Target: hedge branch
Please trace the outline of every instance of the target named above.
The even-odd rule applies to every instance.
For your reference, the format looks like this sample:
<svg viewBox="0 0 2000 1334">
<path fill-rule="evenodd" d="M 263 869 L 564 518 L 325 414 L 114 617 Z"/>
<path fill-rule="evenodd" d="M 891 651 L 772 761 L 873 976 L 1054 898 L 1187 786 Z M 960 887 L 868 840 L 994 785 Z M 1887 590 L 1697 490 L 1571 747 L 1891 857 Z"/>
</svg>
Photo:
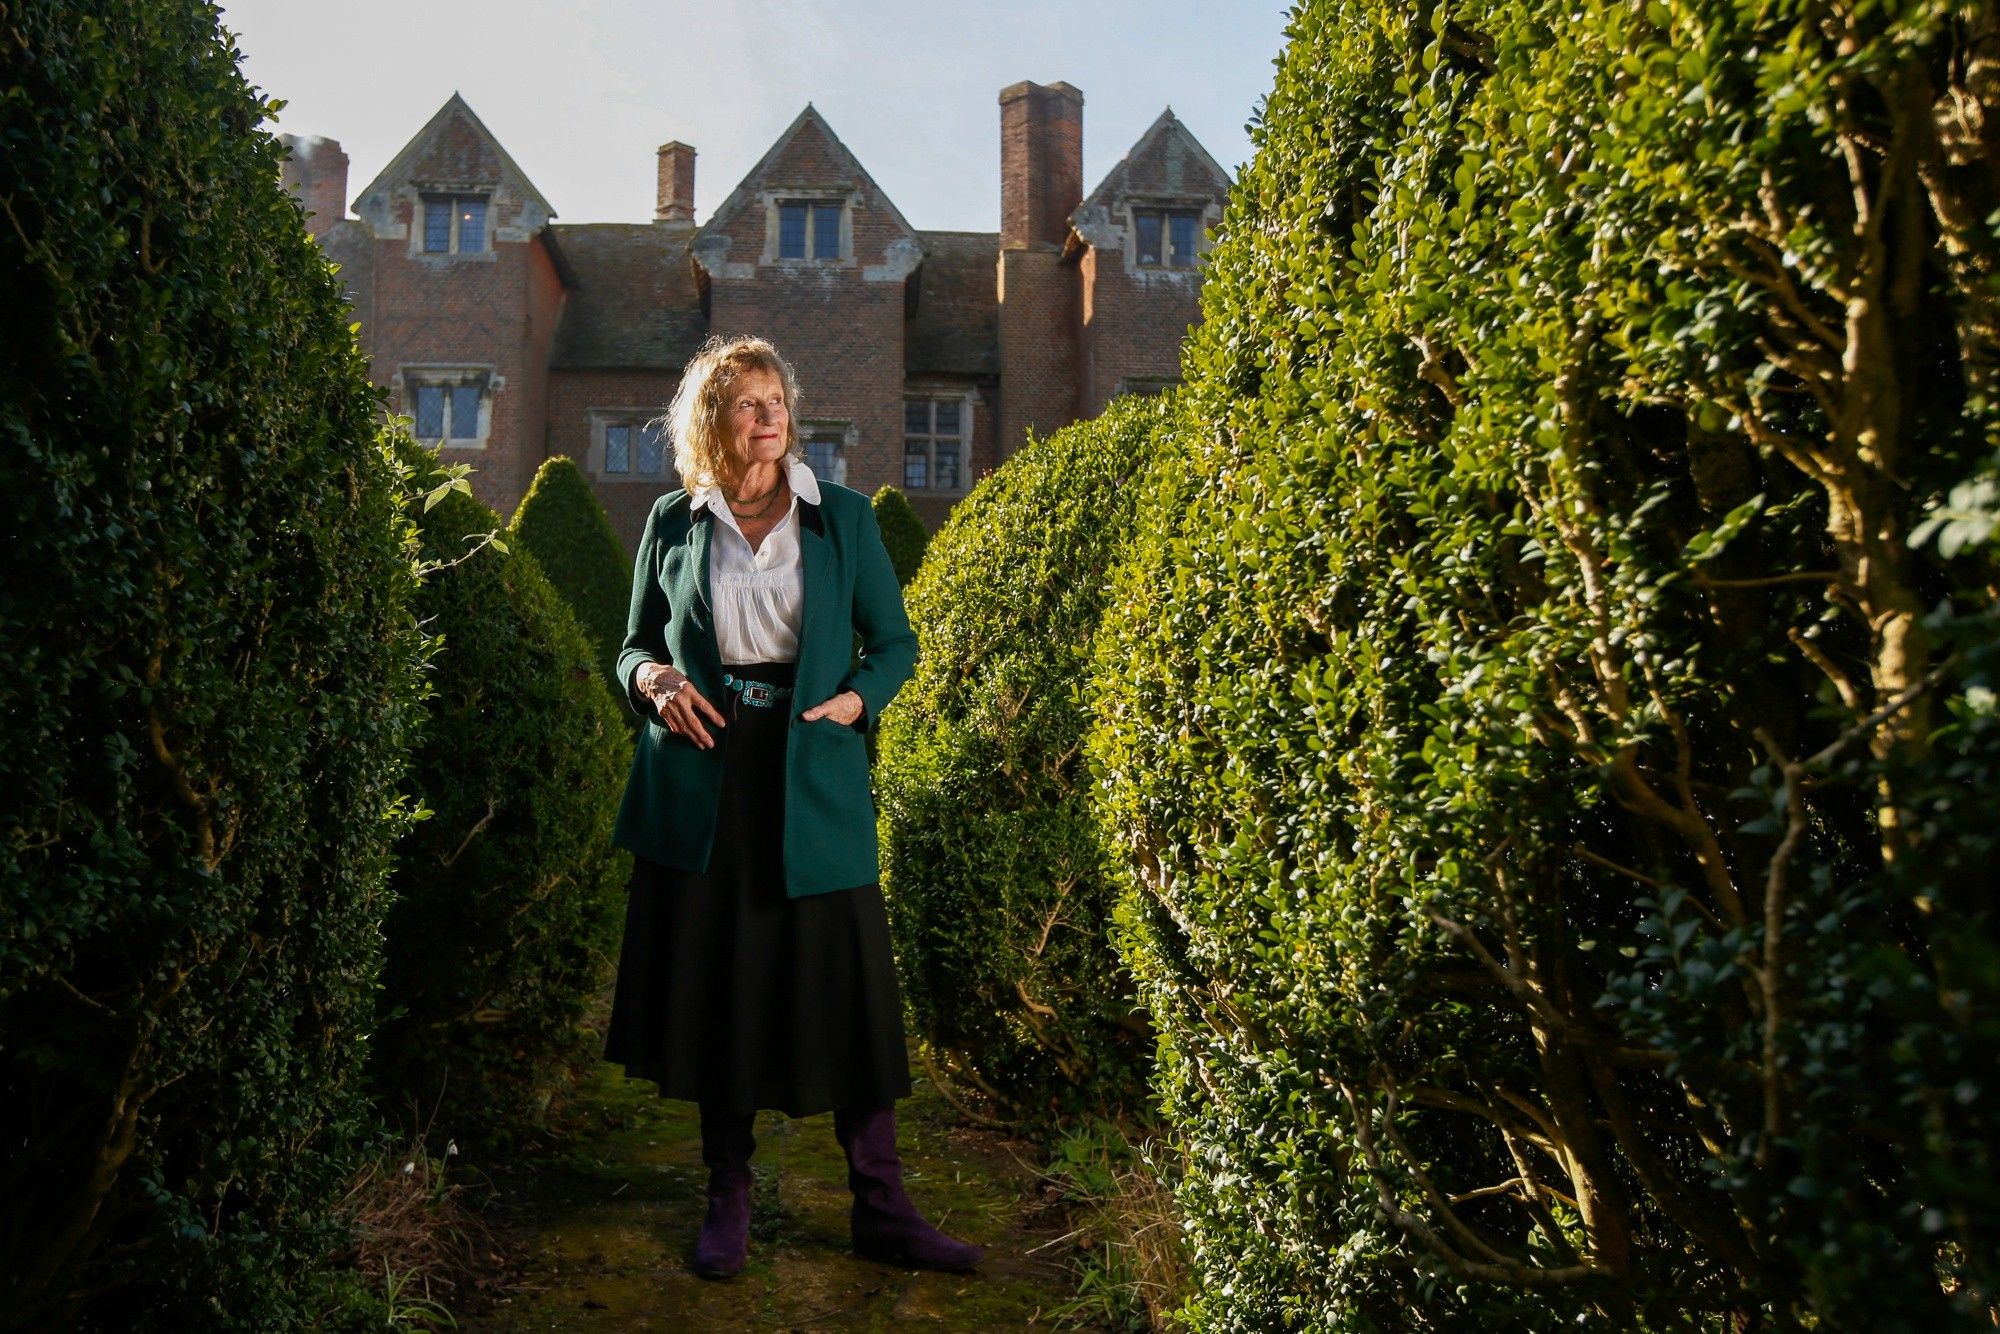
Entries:
<svg viewBox="0 0 2000 1334">
<path fill-rule="evenodd" d="M 1389 1186 L 1390 1177 L 1375 1141 L 1370 1116 L 1364 1115 L 1351 1089 L 1344 1084 L 1339 1087 L 1349 1106 L 1356 1139 L 1376 1184 L 1378 1208 L 1389 1221 L 1423 1246 L 1425 1250 L 1458 1277 L 1478 1281 L 1512 1283 L 1528 1286 L 1559 1286 L 1607 1276 L 1607 1271 L 1590 1260 L 1562 1267 L 1531 1266 L 1512 1260 L 1480 1262 L 1463 1257 L 1423 1220 L 1400 1208 Z"/>
<path fill-rule="evenodd" d="M 475 838 L 486 829 L 495 816 L 497 808 L 497 798 L 488 795 L 485 813 L 469 830 L 454 850 L 449 855 L 439 856 L 441 866 L 450 867 L 461 857 Z"/>
<path fill-rule="evenodd" d="M 1593 1071 L 1593 1079 L 1615 1142 L 1625 1155 L 1642 1189 L 1669 1217 L 1702 1244 L 1724 1258 L 1741 1273 L 1755 1273 L 1759 1263 L 1739 1224 L 1706 1183 L 1687 1184 L 1672 1171 L 1632 1115 L 1623 1090 L 1610 1072 Z"/>
<path fill-rule="evenodd" d="M 1788 758 L 1768 730 L 1760 727 L 1752 733 L 1784 775 L 1787 817 L 1786 832 L 1767 866 L 1764 897 L 1762 959 L 1757 971 L 1763 1002 L 1761 1045 L 1764 1137 L 1755 1152 L 1758 1165 L 1765 1166 L 1783 1130 L 1782 1077 L 1780 1069 L 1779 1035 L 1782 1020 L 1783 924 L 1789 866 L 1807 830 L 1807 814 L 1803 794 L 1805 775 L 1797 762 Z"/>
<path fill-rule="evenodd" d="M 919 1042 L 917 1046 L 920 1061 L 932 1086 L 947 1103 L 962 1116 L 971 1121 L 992 1128 L 1012 1131 L 1017 1124 L 981 1113 L 966 1105 L 933 1060 L 927 1042 Z"/>
<path fill-rule="evenodd" d="M 1843 702 L 1849 709 L 1858 711 L 1862 706 L 1860 694 L 1851 677 L 1821 649 L 1801 632 L 1797 626 L 1788 627 L 1787 635 L 1790 641 L 1832 683 Z"/>
</svg>

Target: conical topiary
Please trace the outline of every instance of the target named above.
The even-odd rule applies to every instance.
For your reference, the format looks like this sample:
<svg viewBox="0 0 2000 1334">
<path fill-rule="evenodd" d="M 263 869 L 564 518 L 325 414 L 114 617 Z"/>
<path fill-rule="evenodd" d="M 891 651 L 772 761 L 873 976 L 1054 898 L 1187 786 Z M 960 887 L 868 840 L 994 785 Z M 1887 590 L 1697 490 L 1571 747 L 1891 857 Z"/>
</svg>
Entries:
<svg viewBox="0 0 2000 1334">
<path fill-rule="evenodd" d="M 900 584 L 907 586 L 915 576 L 926 553 L 930 537 L 921 520 L 902 491 L 891 485 L 884 485 L 873 496 L 873 506 L 880 530 Z"/>
<path fill-rule="evenodd" d="M 431 1133 L 505 1141 L 534 1126 L 549 1096 L 591 1052 L 581 1021 L 615 943 L 626 856 L 610 847 L 611 826 L 625 777 L 628 734 L 617 708 L 594 676 L 595 653 L 574 616 L 526 550 L 472 550 L 499 518 L 469 495 L 452 493 L 421 516 L 424 558 L 452 563 L 425 576 L 419 605 L 428 625 L 444 639 L 433 668 L 434 694 L 411 771 L 412 785 L 432 812 L 400 844 L 383 977 L 384 1014 L 373 1039 L 377 1085 L 393 1110 L 412 1103 L 437 1117 Z M 429 453 L 409 443 L 412 458 Z"/>
<path fill-rule="evenodd" d="M 554 589 L 574 613 L 595 651 L 600 679 L 616 698 L 615 663 L 626 629 L 632 564 L 582 471 L 568 457 L 556 455 L 543 462 L 510 524 L 510 543 L 531 553 Z"/>
</svg>

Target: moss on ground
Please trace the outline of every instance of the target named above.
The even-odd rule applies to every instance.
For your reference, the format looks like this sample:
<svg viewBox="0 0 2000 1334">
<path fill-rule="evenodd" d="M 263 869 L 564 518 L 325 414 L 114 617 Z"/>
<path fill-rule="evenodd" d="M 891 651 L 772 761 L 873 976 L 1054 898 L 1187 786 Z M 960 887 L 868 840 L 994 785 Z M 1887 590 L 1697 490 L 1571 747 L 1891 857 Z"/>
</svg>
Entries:
<svg viewBox="0 0 2000 1334">
<path fill-rule="evenodd" d="M 898 1105 L 899 1139 L 909 1193 L 932 1222 L 987 1247 L 987 1260 L 971 1275 L 910 1271 L 859 1259 L 848 1248 L 846 1166 L 827 1115 L 795 1120 L 769 1110 L 759 1114 L 749 1267 L 732 1281 L 702 1281 L 687 1263 L 705 1203 L 694 1105 L 657 1097 L 651 1083 L 627 1080 L 607 1063 L 551 1119 L 562 1135 L 492 1171 L 495 1193 L 488 1211 L 509 1242 L 513 1273 L 494 1302 L 460 1316 L 470 1330 L 889 1330 L 913 1327 L 973 1331 L 1050 1328 L 1053 1313 L 1076 1297 L 1060 1210 L 1048 1204 L 1028 1144 L 961 1124 L 925 1083 Z"/>
</svg>

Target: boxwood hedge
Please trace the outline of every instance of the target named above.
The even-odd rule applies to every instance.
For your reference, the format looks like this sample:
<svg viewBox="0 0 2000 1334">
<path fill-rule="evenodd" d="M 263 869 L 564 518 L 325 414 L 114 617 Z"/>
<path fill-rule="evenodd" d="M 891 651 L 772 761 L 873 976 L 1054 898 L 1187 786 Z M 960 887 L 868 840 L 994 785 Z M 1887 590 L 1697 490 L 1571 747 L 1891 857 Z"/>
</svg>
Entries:
<svg viewBox="0 0 2000 1334">
<path fill-rule="evenodd" d="M 259 125 L 273 108 L 244 82 L 212 5 L 161 0 L 97 18 L 87 6 L 27 0 L 0 10 L 0 498 L 10 575 L 0 582 L 0 709 L 8 736 L 0 757 L 0 1118 L 0 1186 L 0 1323 L 29 1328 L 299 1328 L 308 1321 L 323 1257 L 348 1239 L 335 1208 L 371 1119 L 359 1076 L 370 1020 L 406 736 L 422 686 L 398 473 L 376 434 L 376 404 L 338 286 L 278 180 L 282 149 Z"/>
<path fill-rule="evenodd" d="M 1187 369 L 1196 445 L 1150 510 L 1101 637 L 1093 752 L 1108 784 L 1101 812 L 1129 889 L 1122 939 L 1160 1032 L 1158 1092 L 1189 1167 L 1180 1194 L 1202 1287 L 1186 1314 L 1211 1328 L 1983 1328 L 2000 1288 L 1994 1144 L 2000 963 L 1993 916 L 1995 445 L 2000 442 L 1996 20 L 1991 6 L 1490 1 L 1462 6 L 1314 0 L 1301 5 L 1211 261 Z"/>
<path fill-rule="evenodd" d="M 467 494 L 453 492 L 422 515 L 424 560 L 446 563 L 425 576 L 418 605 L 427 627 L 442 638 L 421 744 L 412 758 L 411 784 L 431 813 L 399 844 L 383 976 L 384 1012 L 373 1041 L 377 1082 L 393 1113 L 443 1136 L 502 1144 L 539 1125 L 549 1099 L 594 1053 L 580 1020 L 606 975 L 622 911 L 626 856 L 610 847 L 611 828 L 629 757 L 627 728 L 597 679 L 596 656 L 581 627 L 527 552 L 480 545 L 500 525 L 496 515 Z M 404 448 L 434 468 L 427 451 L 409 443 Z"/>
<path fill-rule="evenodd" d="M 1143 1085 L 1134 1065 L 1147 1031 L 1129 1001 L 1130 983 L 1106 936 L 1111 895 L 1090 811 L 1080 744 L 1089 719 L 1080 692 L 1112 565 L 1130 536 L 1138 484 L 1171 413 L 1167 400 L 1120 400 L 1099 417 L 1031 442 L 954 507 L 906 598 L 922 649 L 915 676 L 884 715 L 877 778 L 884 879 L 905 989 L 928 1060 L 951 1082 L 1007 1119 L 1056 1107 L 1125 1102 Z"/>
<path fill-rule="evenodd" d="M 907 497 L 898 487 L 883 485 L 872 497 L 873 508 L 899 582 L 907 587 L 919 569 L 929 543 L 929 534 Z"/>
<path fill-rule="evenodd" d="M 624 639 L 632 565 L 586 477 L 569 457 L 558 455 L 544 461 L 510 521 L 510 545 L 527 550 L 583 628 L 597 654 L 600 680 L 611 690 L 616 676 L 616 657 Z"/>
</svg>

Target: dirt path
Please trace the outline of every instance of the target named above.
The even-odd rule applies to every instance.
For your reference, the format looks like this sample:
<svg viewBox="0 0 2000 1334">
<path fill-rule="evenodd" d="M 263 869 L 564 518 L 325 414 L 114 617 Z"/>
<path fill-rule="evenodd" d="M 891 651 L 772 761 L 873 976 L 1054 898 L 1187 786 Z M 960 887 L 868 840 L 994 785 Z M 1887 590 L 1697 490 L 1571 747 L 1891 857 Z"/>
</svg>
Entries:
<svg viewBox="0 0 2000 1334">
<path fill-rule="evenodd" d="M 796 1121 L 770 1110 L 759 1113 L 749 1268 L 731 1281 L 704 1281 L 686 1263 L 704 1208 L 697 1124 L 693 1105 L 658 1098 L 649 1083 L 625 1080 L 614 1066 L 602 1065 L 557 1118 L 565 1136 L 492 1174 L 499 1196 L 487 1214 L 504 1229 L 522 1271 L 498 1304 L 464 1321 L 467 1330 L 997 1330 L 1061 1328 L 1058 1313 L 1075 1295 L 1074 1281 L 1063 1261 L 1062 1211 L 1046 1202 L 1026 1144 L 961 1124 L 922 1079 L 911 1097 L 898 1103 L 899 1139 L 910 1195 L 935 1224 L 987 1247 L 987 1258 L 972 1275 L 911 1271 L 859 1259 L 848 1250 L 846 1168 L 828 1114 Z"/>
</svg>

